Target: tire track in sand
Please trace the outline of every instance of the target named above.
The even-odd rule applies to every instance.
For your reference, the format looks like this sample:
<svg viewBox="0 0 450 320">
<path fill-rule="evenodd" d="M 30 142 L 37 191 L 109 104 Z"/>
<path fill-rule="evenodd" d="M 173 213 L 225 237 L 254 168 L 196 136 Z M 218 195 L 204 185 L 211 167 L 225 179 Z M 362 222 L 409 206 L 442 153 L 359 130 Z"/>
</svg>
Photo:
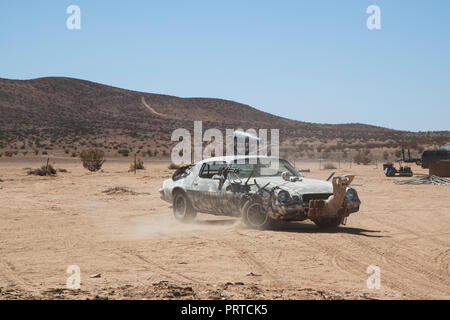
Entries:
<svg viewBox="0 0 450 320">
<path fill-rule="evenodd" d="M 250 268 L 254 268 L 256 270 L 257 274 L 261 274 L 261 276 L 267 276 L 270 280 L 270 285 L 274 287 L 287 287 L 286 283 L 282 279 L 277 273 L 276 271 L 271 268 L 265 263 L 259 259 L 252 253 L 241 246 L 237 246 L 231 243 L 231 241 L 225 240 L 215 240 L 219 245 L 223 245 L 233 250 L 237 255 L 239 260 L 247 264 Z"/>
<path fill-rule="evenodd" d="M 145 258 L 141 255 L 131 250 L 124 250 L 122 249 L 120 253 L 116 252 L 116 255 L 134 264 L 137 264 L 147 269 L 146 270 L 155 272 L 156 269 L 159 272 L 165 277 L 173 281 L 179 281 L 184 282 L 188 281 L 190 283 L 199 283 L 199 281 L 191 277 L 189 277 L 179 272 L 171 270 L 166 267 L 164 267 L 157 263 Z"/>
<path fill-rule="evenodd" d="M 32 289 L 20 275 L 15 271 L 15 267 L 9 262 L 5 260 L 1 259 L 0 260 L 0 277 L 1 277 L 5 280 L 8 285 L 13 285 L 25 291 L 32 292 Z"/>
</svg>

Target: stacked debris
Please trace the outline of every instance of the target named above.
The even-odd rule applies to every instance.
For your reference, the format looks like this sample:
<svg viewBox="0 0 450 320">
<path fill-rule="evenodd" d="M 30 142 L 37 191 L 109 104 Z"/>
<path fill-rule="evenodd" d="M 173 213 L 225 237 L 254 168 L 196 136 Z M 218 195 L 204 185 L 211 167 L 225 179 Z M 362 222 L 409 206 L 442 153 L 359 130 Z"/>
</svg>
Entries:
<svg viewBox="0 0 450 320">
<path fill-rule="evenodd" d="M 437 185 L 443 185 L 450 186 L 450 180 L 438 177 L 439 176 L 431 175 L 424 175 L 422 176 L 417 177 L 414 179 L 405 180 L 399 181 L 395 181 L 396 184 L 403 185 L 420 185 L 424 184 Z"/>
<path fill-rule="evenodd" d="M 57 174 L 57 172 L 53 167 L 53 166 L 48 164 L 46 165 L 45 165 L 40 168 L 34 170 L 30 170 L 28 171 L 28 175 L 47 176 L 52 176 Z"/>
</svg>

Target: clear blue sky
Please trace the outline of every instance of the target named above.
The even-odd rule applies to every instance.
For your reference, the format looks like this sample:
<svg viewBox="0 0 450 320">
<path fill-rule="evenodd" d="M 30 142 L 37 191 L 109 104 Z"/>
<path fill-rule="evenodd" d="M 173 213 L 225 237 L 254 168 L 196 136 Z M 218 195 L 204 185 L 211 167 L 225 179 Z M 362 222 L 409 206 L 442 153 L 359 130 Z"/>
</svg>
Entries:
<svg viewBox="0 0 450 320">
<path fill-rule="evenodd" d="M 0 78 L 26 79 L 48 76 L 64 76 L 84 79 L 129 89 L 187 97 L 216 97 L 242 102 L 271 113 L 303 121 L 327 123 L 359 122 L 406 130 L 450 130 L 450 0 L 417 1 L 387 0 L 303 1 L 224 1 L 141 1 L 61 0 L 45 1 L 3 0 L 0 4 Z M 373 4 L 380 6 L 382 30 L 369 31 L 366 27 L 366 8 Z M 81 7 L 81 30 L 68 30 L 66 9 L 71 3 Z"/>
</svg>

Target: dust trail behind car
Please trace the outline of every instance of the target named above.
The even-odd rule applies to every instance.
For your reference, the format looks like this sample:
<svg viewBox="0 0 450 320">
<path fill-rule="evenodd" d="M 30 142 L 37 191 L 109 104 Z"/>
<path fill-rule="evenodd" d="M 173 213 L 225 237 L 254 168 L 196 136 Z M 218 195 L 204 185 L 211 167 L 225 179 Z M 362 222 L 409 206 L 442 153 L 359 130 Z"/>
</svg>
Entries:
<svg viewBox="0 0 450 320">
<path fill-rule="evenodd" d="M 159 211 L 152 215 L 135 217 L 130 219 L 129 223 L 124 226 L 123 235 L 130 239 L 141 239 L 177 235 L 181 233 L 195 232 L 198 231 L 215 229 L 219 230 L 235 229 L 246 228 L 239 219 L 224 217 L 213 217 L 205 215 L 194 221 L 182 224 L 172 217 L 171 209 Z"/>
</svg>

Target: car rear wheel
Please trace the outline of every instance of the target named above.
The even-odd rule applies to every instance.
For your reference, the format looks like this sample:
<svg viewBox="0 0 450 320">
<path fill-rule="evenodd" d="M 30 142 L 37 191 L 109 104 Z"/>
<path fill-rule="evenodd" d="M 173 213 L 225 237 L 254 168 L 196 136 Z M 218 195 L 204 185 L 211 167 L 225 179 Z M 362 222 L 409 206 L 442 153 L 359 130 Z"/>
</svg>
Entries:
<svg viewBox="0 0 450 320">
<path fill-rule="evenodd" d="M 191 203 L 184 192 L 177 192 L 174 197 L 173 200 L 173 212 L 176 219 L 182 222 L 188 222 L 194 220 L 197 214 L 193 208 Z"/>
<path fill-rule="evenodd" d="M 336 228 L 343 222 L 343 218 L 341 217 L 334 217 L 332 218 L 320 218 L 311 220 L 316 224 L 317 228 L 324 229 Z"/>
<path fill-rule="evenodd" d="M 246 201 L 242 209 L 242 218 L 245 224 L 251 228 L 260 229 L 266 229 L 272 226 L 274 221 L 269 215 L 268 209 L 259 201 L 251 199 Z"/>
</svg>

